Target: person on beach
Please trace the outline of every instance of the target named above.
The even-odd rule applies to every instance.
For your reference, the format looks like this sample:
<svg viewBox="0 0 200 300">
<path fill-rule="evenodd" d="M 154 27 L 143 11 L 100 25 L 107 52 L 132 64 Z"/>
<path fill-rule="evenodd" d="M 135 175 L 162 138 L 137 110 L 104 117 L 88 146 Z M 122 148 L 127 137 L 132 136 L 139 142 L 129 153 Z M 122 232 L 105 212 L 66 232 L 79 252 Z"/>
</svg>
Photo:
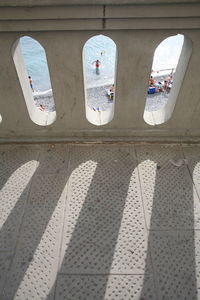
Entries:
<svg viewBox="0 0 200 300">
<path fill-rule="evenodd" d="M 172 79 L 174 70 L 173 67 L 171 73 L 167 76 L 166 80 L 171 81 L 172 81 Z"/>
<path fill-rule="evenodd" d="M 113 84 L 110 89 L 110 92 L 113 93 L 115 92 L 115 85 Z"/>
<path fill-rule="evenodd" d="M 109 90 L 107 92 L 110 100 L 113 100 L 115 89 L 115 85 L 113 84 Z"/>
<path fill-rule="evenodd" d="M 149 83 L 149 85 L 154 85 L 155 81 L 153 77 L 154 76 L 150 76 Z"/>
<path fill-rule="evenodd" d="M 173 81 L 173 75 L 174 69 L 172 69 L 171 73 L 165 78 L 164 83 L 163 89 L 168 93 L 170 92 L 172 87 Z"/>
<path fill-rule="evenodd" d="M 162 84 L 159 80 L 159 82 L 155 84 L 156 88 L 156 92 L 163 92 L 163 89 Z"/>
<path fill-rule="evenodd" d="M 168 86 L 168 81 L 166 80 L 164 80 L 163 90 L 167 92 Z"/>
<path fill-rule="evenodd" d="M 98 59 L 91 64 L 94 64 L 95 63 L 96 70 L 96 74 L 99 75 L 100 73 L 99 69 L 100 65 L 100 61 Z"/>
<path fill-rule="evenodd" d="M 45 107 L 41 104 L 40 103 L 39 108 L 40 110 L 44 112 L 45 111 Z"/>
<path fill-rule="evenodd" d="M 33 93 L 34 91 L 32 81 L 32 80 L 31 76 L 28 76 L 30 86 L 32 90 Z"/>
<path fill-rule="evenodd" d="M 172 87 L 172 83 L 174 82 L 169 81 L 168 84 L 167 92 L 170 93 Z"/>
</svg>

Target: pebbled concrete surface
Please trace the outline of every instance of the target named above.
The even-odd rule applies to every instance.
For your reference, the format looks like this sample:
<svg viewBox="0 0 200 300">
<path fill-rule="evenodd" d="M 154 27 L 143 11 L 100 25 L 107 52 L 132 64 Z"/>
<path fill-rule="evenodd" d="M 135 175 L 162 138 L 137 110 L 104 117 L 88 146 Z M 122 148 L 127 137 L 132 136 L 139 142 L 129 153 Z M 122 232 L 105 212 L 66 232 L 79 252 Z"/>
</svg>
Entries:
<svg viewBox="0 0 200 300">
<path fill-rule="evenodd" d="M 50 145 L 0 145 L 0 300 L 17 299 L 49 299 L 53 300 L 66 299 L 72 300 L 115 299 L 126 300 L 130 299 L 145 300 L 177 299 L 194 300 L 200 299 L 200 231 L 200 145 L 138 145 L 128 144 L 82 145 L 52 144 Z M 169 161 L 184 159 L 188 160 L 178 168 Z"/>
</svg>

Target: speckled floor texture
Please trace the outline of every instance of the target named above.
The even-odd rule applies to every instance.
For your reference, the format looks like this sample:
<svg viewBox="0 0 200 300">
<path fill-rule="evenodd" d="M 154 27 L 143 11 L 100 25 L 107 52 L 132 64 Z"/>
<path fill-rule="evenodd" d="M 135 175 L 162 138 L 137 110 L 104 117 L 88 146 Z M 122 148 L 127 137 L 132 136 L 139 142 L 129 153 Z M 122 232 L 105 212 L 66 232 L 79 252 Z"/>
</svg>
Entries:
<svg viewBox="0 0 200 300">
<path fill-rule="evenodd" d="M 1 187 L 0 198 L 0 300 L 23 300 L 36 299 L 67 300 L 99 300 L 103 299 L 122 300 L 134 299 L 139 300 L 193 300 L 200 299 L 200 145 L 138 145 L 128 144 L 80 145 L 65 144 L 27 145 L 0 145 L 0 183 Z"/>
</svg>

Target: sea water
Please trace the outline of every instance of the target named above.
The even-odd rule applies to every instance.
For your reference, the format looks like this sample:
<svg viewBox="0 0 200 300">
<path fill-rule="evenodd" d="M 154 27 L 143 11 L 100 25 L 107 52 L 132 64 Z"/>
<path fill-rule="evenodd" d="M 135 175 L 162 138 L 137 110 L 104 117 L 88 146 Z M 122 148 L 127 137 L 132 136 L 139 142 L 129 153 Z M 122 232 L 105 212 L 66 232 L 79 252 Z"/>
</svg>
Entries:
<svg viewBox="0 0 200 300">
<path fill-rule="evenodd" d="M 113 40 L 105 36 L 101 35 L 97 35 L 89 39 L 85 44 L 83 48 L 83 59 L 84 69 L 85 81 L 88 87 L 92 87 L 104 85 L 110 84 L 108 85 L 114 84 L 115 78 L 115 73 L 117 53 L 116 45 Z M 95 60 L 97 60 L 101 61 L 100 62 L 99 74 L 96 74 Z"/>
<path fill-rule="evenodd" d="M 44 48 L 35 40 L 29 37 L 25 36 L 25 37 L 20 38 L 20 44 L 24 60 L 28 74 L 28 75 L 32 77 L 33 85 L 34 89 L 39 91 L 43 91 L 47 90 L 51 88 L 49 73 L 46 56 Z"/>
<path fill-rule="evenodd" d="M 115 67 L 117 60 L 117 47 L 113 40 L 103 35 L 97 35 L 88 40 L 83 47 L 83 56 L 85 80 L 87 87 L 91 87 L 109 84 L 113 84 L 115 77 Z M 35 40 L 29 37 L 24 37 L 20 39 L 20 43 L 28 75 L 32 77 L 33 82 L 33 86 L 36 91 L 45 91 L 51 89 L 50 77 L 44 48 Z M 184 39 L 182 35 L 178 35 L 167 38 L 163 41 L 155 51 L 152 70 L 157 71 L 165 69 L 176 68 L 181 51 Z M 98 58 L 100 62 L 100 74 L 97 76 L 95 69 L 95 62 Z"/>
</svg>

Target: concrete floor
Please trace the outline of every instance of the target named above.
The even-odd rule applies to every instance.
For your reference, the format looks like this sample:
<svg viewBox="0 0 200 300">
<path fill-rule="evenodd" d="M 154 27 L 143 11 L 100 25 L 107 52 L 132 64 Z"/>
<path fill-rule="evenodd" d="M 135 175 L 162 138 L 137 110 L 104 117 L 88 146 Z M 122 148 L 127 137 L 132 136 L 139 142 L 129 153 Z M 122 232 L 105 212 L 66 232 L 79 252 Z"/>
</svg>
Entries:
<svg viewBox="0 0 200 300">
<path fill-rule="evenodd" d="M 0 183 L 1 187 L 0 198 L 0 300 L 20 299 L 47 299 L 92 300 L 101 299 L 126 300 L 130 299 L 145 300 L 178 299 L 185 300 L 200 299 L 200 147 L 196 145 L 190 146 L 168 145 L 61 145 L 0 145 Z M 176 168 L 169 159 L 178 160 L 185 157 L 189 163 Z"/>
</svg>

